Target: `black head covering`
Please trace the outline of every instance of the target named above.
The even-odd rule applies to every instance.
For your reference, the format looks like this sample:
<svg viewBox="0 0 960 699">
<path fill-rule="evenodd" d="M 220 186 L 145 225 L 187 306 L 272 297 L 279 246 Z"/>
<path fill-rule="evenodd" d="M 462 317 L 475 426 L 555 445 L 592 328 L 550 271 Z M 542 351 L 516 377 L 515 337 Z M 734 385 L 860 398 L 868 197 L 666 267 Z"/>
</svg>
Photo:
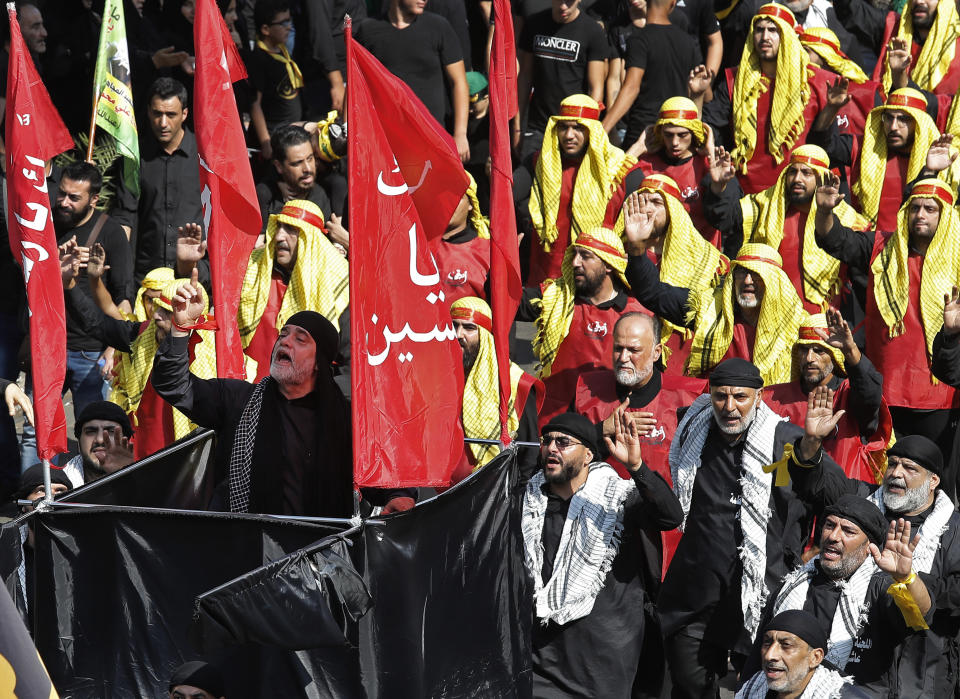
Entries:
<svg viewBox="0 0 960 699">
<path fill-rule="evenodd" d="M 339 342 L 339 335 L 333 324 L 322 315 L 314 311 L 306 310 L 295 313 L 283 325 L 292 325 L 300 327 L 307 331 L 315 340 L 318 357 L 323 357 L 328 365 L 332 363 L 338 354 Z"/>
<path fill-rule="evenodd" d="M 855 522 L 861 529 L 871 542 L 882 548 L 885 538 L 889 523 L 876 505 L 868 499 L 852 494 L 847 494 L 840 497 L 835 503 L 824 510 L 824 519 L 832 515 Z"/>
<path fill-rule="evenodd" d="M 106 420 L 115 422 L 119 424 L 125 436 L 129 438 L 134 434 L 128 417 L 117 404 L 107 401 L 94 401 L 85 406 L 75 421 L 75 438 L 79 439 L 83 425 L 92 420 Z"/>
<path fill-rule="evenodd" d="M 812 648 L 819 648 L 826 651 L 828 639 L 823 628 L 817 619 L 812 613 L 802 610 L 787 610 L 776 615 L 765 627 L 765 631 L 782 631 L 793 634 L 804 641 Z"/>
<path fill-rule="evenodd" d="M 22 473 L 20 477 L 18 489 L 16 495 L 16 499 L 24 499 L 39 486 L 44 485 L 43 468 L 43 464 L 39 463 L 32 466 Z M 69 489 L 72 488 L 72 483 L 62 469 L 52 466 L 50 467 L 51 480 L 51 484 L 58 483 L 64 485 Z"/>
<path fill-rule="evenodd" d="M 938 446 L 930 439 L 921 435 L 908 435 L 898 439 L 894 446 L 888 450 L 887 456 L 895 456 L 910 459 L 932 473 L 942 477 L 943 471 L 943 455 Z"/>
<path fill-rule="evenodd" d="M 753 363 L 741 358 L 731 358 L 718 363 L 710 373 L 709 382 L 710 386 L 733 386 L 760 389 L 765 384 L 758 368 Z"/>
<path fill-rule="evenodd" d="M 557 432 L 569 435 L 580 440 L 586 447 L 592 451 L 595 458 L 599 458 L 600 453 L 596 444 L 597 428 L 590 420 L 583 416 L 572 412 L 566 412 L 555 417 L 542 429 L 541 434 Z"/>
<path fill-rule="evenodd" d="M 173 691 L 176 686 L 184 685 L 196 687 L 209 693 L 215 697 L 223 697 L 225 693 L 223 677 L 220 671 L 211 664 L 200 661 L 192 661 L 185 663 L 175 670 L 170 680 L 169 691 Z"/>
</svg>

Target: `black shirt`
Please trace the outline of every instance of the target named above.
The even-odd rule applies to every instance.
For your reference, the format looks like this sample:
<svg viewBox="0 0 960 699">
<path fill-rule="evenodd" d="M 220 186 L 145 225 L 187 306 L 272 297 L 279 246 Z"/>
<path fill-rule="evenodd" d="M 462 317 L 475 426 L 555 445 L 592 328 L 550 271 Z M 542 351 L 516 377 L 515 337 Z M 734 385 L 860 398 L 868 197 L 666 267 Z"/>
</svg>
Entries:
<svg viewBox="0 0 960 699">
<path fill-rule="evenodd" d="M 588 66 L 589 61 L 601 61 L 614 56 L 603 29 L 597 21 L 582 12 L 571 22 L 560 24 L 553 20 L 551 11 L 547 10 L 532 17 L 525 23 L 518 44 L 519 49 L 534 54 L 532 83 L 534 90 L 528 117 L 528 128 L 537 131 L 544 131 L 549 118 L 558 113 L 561 101 L 572 94 L 589 93 Z"/>
<path fill-rule="evenodd" d="M 262 233 L 266 230 L 269 216 L 280 212 L 287 201 L 280 189 L 279 180 L 273 177 L 267 181 L 257 184 L 256 189 L 262 220 Z M 332 212 L 330 200 L 325 191 L 315 182 L 310 191 L 305 197 L 298 196 L 295 198 L 309 200 L 317 205 L 323 213 L 325 220 L 329 220 Z"/>
<path fill-rule="evenodd" d="M 133 299 L 133 273 L 131 249 L 125 233 L 118 223 L 108 216 L 95 242 L 102 244 L 106 254 L 106 264 L 110 266 L 101 279 L 116 304 Z M 103 351 L 106 345 L 97 337 L 88 333 L 82 324 L 78 323 L 68 315 L 66 324 L 67 332 L 67 348 L 72 351 L 87 351 L 96 352 Z M 75 236 L 79 245 L 86 246 L 98 219 L 106 213 L 95 212 L 87 222 L 78 227 L 58 235 L 58 246 Z M 92 303 L 93 299 L 85 269 L 81 269 L 76 281 L 77 287 Z"/>
<path fill-rule="evenodd" d="M 187 223 L 203 224 L 204 220 L 200 197 L 199 166 L 196 139 L 192 132 L 186 130 L 178 148 L 171 154 L 167 153 L 151 134 L 146 134 L 140 142 L 141 155 L 140 178 L 141 193 L 138 199 L 118 182 L 117 206 L 112 213 L 117 222 L 131 227 L 134 246 L 134 279 L 138 284 L 151 269 L 164 266 L 176 269 L 176 251 L 179 228 Z"/>
<path fill-rule="evenodd" d="M 702 62 L 699 42 L 683 30 L 673 25 L 648 24 L 634 33 L 628 44 L 626 64 L 628 68 L 642 68 L 644 72 L 639 92 L 628 114 L 628 131 L 626 141 L 631 143 L 640 136 L 644 128 L 656 120 L 660 107 L 665 100 L 673 96 L 686 94 L 688 77 L 691 70 Z"/>
<path fill-rule="evenodd" d="M 303 116 L 303 106 L 300 91 L 292 86 L 285 63 L 271 57 L 266 51 L 259 47 L 255 47 L 248 57 L 247 64 L 249 81 L 255 90 L 261 93 L 261 106 L 269 131 L 280 125 L 302 120 Z"/>
<path fill-rule="evenodd" d="M 355 31 L 355 38 L 395 75 L 403 80 L 424 104 L 438 122 L 443 123 L 446 108 L 445 95 L 445 67 L 463 60 L 459 39 L 447 20 L 436 14 L 424 13 L 405 29 L 397 29 L 386 19 L 368 19 L 359 24 Z"/>
<path fill-rule="evenodd" d="M 699 38 L 709 36 L 721 30 L 715 14 L 712 2 L 708 0 L 679 0 L 670 15 L 670 22 L 682 28 L 691 36 Z"/>
</svg>

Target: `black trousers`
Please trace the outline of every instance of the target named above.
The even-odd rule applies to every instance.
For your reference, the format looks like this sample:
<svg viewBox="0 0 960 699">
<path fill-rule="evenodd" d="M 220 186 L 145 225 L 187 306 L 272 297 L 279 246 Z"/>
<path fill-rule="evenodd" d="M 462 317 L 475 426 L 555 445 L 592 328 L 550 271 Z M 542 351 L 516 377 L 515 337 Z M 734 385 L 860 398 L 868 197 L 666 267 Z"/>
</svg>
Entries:
<svg viewBox="0 0 960 699">
<path fill-rule="evenodd" d="M 681 631 L 665 639 L 664 647 L 672 685 L 671 699 L 715 699 L 719 697 L 719 680 L 726 672 L 728 653 L 725 649 Z"/>
</svg>

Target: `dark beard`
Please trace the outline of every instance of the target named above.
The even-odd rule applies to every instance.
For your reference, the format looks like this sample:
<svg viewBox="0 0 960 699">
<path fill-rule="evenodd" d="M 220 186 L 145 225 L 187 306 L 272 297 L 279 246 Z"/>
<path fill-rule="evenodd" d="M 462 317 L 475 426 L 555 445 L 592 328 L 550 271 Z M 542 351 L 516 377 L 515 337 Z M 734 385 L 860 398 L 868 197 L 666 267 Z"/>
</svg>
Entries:
<svg viewBox="0 0 960 699">
<path fill-rule="evenodd" d="M 797 206 L 809 204 L 813 198 L 813 193 L 796 193 L 792 191 L 787 191 L 787 200 L 790 205 Z"/>
<path fill-rule="evenodd" d="M 606 274 L 604 273 L 592 279 L 588 274 L 581 280 L 574 279 L 575 292 L 580 296 L 585 297 L 592 297 L 600 288 L 603 283 Z"/>
<path fill-rule="evenodd" d="M 92 207 L 88 207 L 84 210 L 72 213 L 69 211 L 58 208 L 54 208 L 53 215 L 53 219 L 55 230 L 59 233 L 70 231 L 77 227 L 80 221 L 89 214 Z"/>
<path fill-rule="evenodd" d="M 462 360 L 463 364 L 464 378 L 468 377 L 476 361 L 478 355 L 478 351 L 468 352 L 467 350 L 463 350 Z"/>
</svg>

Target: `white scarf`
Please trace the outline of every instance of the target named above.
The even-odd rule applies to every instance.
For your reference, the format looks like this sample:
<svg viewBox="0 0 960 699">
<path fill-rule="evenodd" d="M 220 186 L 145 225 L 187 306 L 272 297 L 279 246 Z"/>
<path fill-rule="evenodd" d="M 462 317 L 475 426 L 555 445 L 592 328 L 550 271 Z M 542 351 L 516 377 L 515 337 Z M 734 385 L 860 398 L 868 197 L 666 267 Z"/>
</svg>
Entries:
<svg viewBox="0 0 960 699">
<path fill-rule="evenodd" d="M 838 672 L 821 665 L 818 666 L 806 687 L 798 699 L 838 699 L 844 686 L 852 683 L 852 678 L 843 676 Z M 768 691 L 768 683 L 762 670 L 749 679 L 736 694 L 735 699 L 765 699 Z"/>
<path fill-rule="evenodd" d="M 763 608 L 769 593 L 765 584 L 766 566 L 766 535 L 767 523 L 772 514 L 769 507 L 773 478 L 773 474 L 764 473 L 763 467 L 774 463 L 774 435 L 777 424 L 785 419 L 774 412 L 760 399 L 754 420 L 748 429 L 742 455 L 740 486 L 741 490 L 739 516 L 742 533 L 742 545 L 738 548 L 743 570 L 741 585 L 741 609 L 745 627 L 752 641 L 756 636 Z M 709 429 L 715 423 L 710 394 L 705 394 L 698 397 L 688 410 L 676 431 L 677 436 L 671 444 L 669 458 L 674 490 L 683 508 L 684 520 L 680 528 L 684 531 L 691 504 L 694 484 L 701 462 L 701 455 Z"/>
<path fill-rule="evenodd" d="M 624 504 L 629 494 L 637 489 L 633 481 L 622 479 L 610 465 L 600 462 L 590 463 L 587 481 L 571 498 L 550 580 L 544 583 L 542 575 L 544 549 L 542 540 L 547 498 L 542 489 L 545 480 L 542 470 L 535 474 L 527 484 L 523 502 L 522 525 L 526 563 L 534 582 L 534 601 L 537 618 L 544 624 L 551 620 L 561 625 L 588 615 L 592 609 L 618 551 L 623 527 Z"/>
<path fill-rule="evenodd" d="M 833 584 L 841 590 L 840 600 L 833 618 L 825 659 L 841 670 L 844 669 L 860 629 L 865 621 L 869 608 L 866 598 L 871 577 L 878 568 L 869 554 L 864 561 L 847 581 L 834 581 Z M 786 576 L 784 582 L 773 609 L 773 616 L 787 610 L 802 610 L 807 596 L 810 582 L 816 572 L 815 561 L 819 559 L 819 555 Z"/>
<path fill-rule="evenodd" d="M 949 527 L 949 521 L 955 511 L 955 507 L 949 497 L 942 491 L 937 491 L 934 504 L 934 509 L 914 535 L 920 534 L 921 538 L 913 555 L 913 565 L 915 572 L 930 573 L 942 536 Z M 886 508 L 883 502 L 883 486 L 868 497 L 879 509 L 886 516 Z"/>
</svg>

